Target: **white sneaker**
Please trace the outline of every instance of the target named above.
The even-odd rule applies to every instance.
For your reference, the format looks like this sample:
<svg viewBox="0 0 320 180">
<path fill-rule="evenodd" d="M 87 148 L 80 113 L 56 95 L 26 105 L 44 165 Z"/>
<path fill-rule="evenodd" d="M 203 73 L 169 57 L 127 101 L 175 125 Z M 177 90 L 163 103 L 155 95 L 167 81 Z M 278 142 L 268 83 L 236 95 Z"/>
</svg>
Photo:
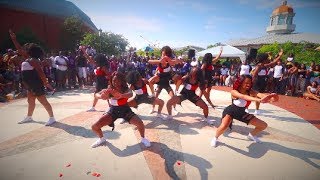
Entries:
<svg viewBox="0 0 320 180">
<path fill-rule="evenodd" d="M 19 122 L 17 123 L 20 124 L 25 123 L 33 121 L 32 117 L 30 116 L 28 116 L 26 117 L 22 120 Z"/>
<path fill-rule="evenodd" d="M 45 126 L 49 126 L 56 122 L 56 121 L 54 117 L 50 117 L 46 124 L 45 125 Z"/>
<path fill-rule="evenodd" d="M 145 138 L 142 138 L 141 141 L 142 144 L 143 142 L 144 146 L 149 147 L 151 146 L 151 144 L 149 140 Z"/>
<path fill-rule="evenodd" d="M 180 113 L 175 109 L 177 108 L 173 108 L 172 111 L 172 112 L 174 115 L 178 115 Z"/>
<path fill-rule="evenodd" d="M 246 111 L 244 112 L 249 113 L 249 110 L 247 109 L 244 110 Z"/>
<path fill-rule="evenodd" d="M 155 113 L 155 110 L 154 109 L 150 109 L 152 110 L 148 113 L 151 114 Z"/>
<path fill-rule="evenodd" d="M 99 138 L 96 142 L 91 145 L 92 148 L 95 148 L 102 145 L 106 143 L 106 140 L 103 136 L 102 138 Z"/>
<path fill-rule="evenodd" d="M 127 122 L 126 120 L 122 118 L 122 122 L 121 120 L 120 124 L 123 124 Z"/>
<path fill-rule="evenodd" d="M 261 113 L 261 111 L 259 110 L 255 110 L 254 114 L 256 115 L 260 115 Z"/>
<path fill-rule="evenodd" d="M 206 118 L 202 121 L 206 121 L 209 125 L 213 125 L 214 123 L 215 122 L 209 119 Z"/>
<path fill-rule="evenodd" d="M 86 111 L 88 112 L 92 112 L 96 111 L 95 107 L 91 107 L 91 108 Z"/>
<path fill-rule="evenodd" d="M 159 112 L 156 116 L 156 118 L 164 119 L 165 117 L 160 113 Z"/>
<path fill-rule="evenodd" d="M 260 139 L 257 137 L 250 134 L 252 133 L 249 133 L 247 137 L 248 139 L 254 141 L 256 143 L 262 143 Z"/>
<path fill-rule="evenodd" d="M 164 120 L 172 120 L 173 119 L 172 115 L 168 115 L 164 118 L 162 119 Z"/>
<path fill-rule="evenodd" d="M 211 142 L 211 146 L 213 147 L 217 147 L 218 139 L 215 137 L 214 137 Z"/>
</svg>

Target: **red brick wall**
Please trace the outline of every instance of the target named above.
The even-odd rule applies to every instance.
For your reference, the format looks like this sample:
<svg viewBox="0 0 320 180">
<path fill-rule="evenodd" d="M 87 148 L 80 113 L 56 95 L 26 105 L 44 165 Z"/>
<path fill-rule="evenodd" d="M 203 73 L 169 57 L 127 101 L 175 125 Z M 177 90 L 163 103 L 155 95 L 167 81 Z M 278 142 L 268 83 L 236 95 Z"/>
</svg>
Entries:
<svg viewBox="0 0 320 180">
<path fill-rule="evenodd" d="M 10 9 L 4 7 L 0 7 L 1 26 L 0 31 L 0 43 L 8 33 L 8 31 L 10 28 L 15 32 L 17 32 L 23 28 L 27 27 L 31 29 L 36 36 L 41 40 L 46 43 L 49 48 L 53 50 L 60 50 L 60 39 L 61 27 L 64 21 L 62 18 L 52 17 L 46 15 L 38 14 L 30 12 L 25 12 L 20 10 L 16 10 Z"/>
</svg>

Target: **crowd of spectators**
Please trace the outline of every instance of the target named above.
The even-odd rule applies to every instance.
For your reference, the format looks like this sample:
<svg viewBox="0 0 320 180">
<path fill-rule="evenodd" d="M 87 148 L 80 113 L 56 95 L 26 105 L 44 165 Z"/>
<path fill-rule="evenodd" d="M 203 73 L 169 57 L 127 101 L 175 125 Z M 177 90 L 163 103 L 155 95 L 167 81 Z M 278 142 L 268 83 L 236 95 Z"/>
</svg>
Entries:
<svg viewBox="0 0 320 180">
<path fill-rule="evenodd" d="M 50 84 L 58 91 L 62 91 L 70 89 L 82 89 L 86 86 L 90 86 L 94 85 L 95 79 L 94 68 L 95 70 L 95 64 L 87 60 L 81 50 L 67 52 L 61 51 L 57 53 L 49 53 L 43 58 L 42 63 L 43 69 Z M 271 92 L 293 96 L 301 96 L 307 91 L 307 87 L 315 80 L 320 85 L 320 65 L 313 62 L 308 66 L 299 63 L 295 61 L 294 56 L 290 56 L 288 59 L 280 61 L 275 67 L 268 69 L 268 80 L 266 92 Z M 4 55 L 0 55 L 0 102 L 6 102 L 8 99 L 22 97 L 26 95 L 24 87 L 21 81 L 21 75 L 20 73 L 21 63 L 25 60 L 15 51 L 9 48 Z M 124 72 L 132 70 L 138 70 L 142 76 L 148 79 L 154 75 L 156 70 L 156 65 L 149 64 L 147 60 L 154 59 L 160 59 L 153 54 L 148 52 L 146 56 L 138 56 L 135 52 L 126 56 L 107 56 L 108 66 L 111 73 L 115 71 L 120 71 Z M 227 58 L 216 63 L 213 70 L 214 72 L 212 77 L 214 81 L 214 86 L 231 86 L 236 79 L 241 73 L 242 67 L 247 66 L 252 72 L 255 63 L 253 59 L 248 59 L 243 63 L 238 59 L 231 59 Z M 184 59 L 184 64 L 175 65 L 172 71 L 186 71 L 185 67 L 200 66 L 201 62 L 198 62 L 194 59 L 189 60 L 185 57 L 179 56 L 178 59 Z M 91 56 L 95 56 L 97 51 L 88 45 L 86 53 Z"/>
</svg>

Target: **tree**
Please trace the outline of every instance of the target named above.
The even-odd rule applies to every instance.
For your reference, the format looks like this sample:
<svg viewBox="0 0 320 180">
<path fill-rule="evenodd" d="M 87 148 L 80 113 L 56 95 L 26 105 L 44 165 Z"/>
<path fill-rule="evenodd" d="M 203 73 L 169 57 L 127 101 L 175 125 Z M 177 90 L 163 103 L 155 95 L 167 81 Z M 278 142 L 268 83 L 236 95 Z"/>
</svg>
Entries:
<svg viewBox="0 0 320 180">
<path fill-rule="evenodd" d="M 111 32 L 102 32 L 100 35 L 96 33 L 89 33 L 85 34 L 83 39 L 81 42 L 82 45 L 89 45 L 93 47 L 97 50 L 108 55 L 119 55 L 127 50 L 126 49 L 126 48 L 129 43 L 128 42 L 123 36 L 119 34 L 115 34 Z"/>
<path fill-rule="evenodd" d="M 62 31 L 60 39 L 61 43 L 61 47 L 65 50 L 70 50 L 74 49 L 78 45 L 80 41 L 83 37 L 85 33 L 83 23 L 79 17 L 75 16 L 71 16 L 71 17 L 66 18 L 64 22 L 62 27 Z"/>
<path fill-rule="evenodd" d="M 45 50 L 47 50 L 47 45 L 37 37 L 29 27 L 25 27 L 20 30 L 21 31 L 16 32 L 16 36 L 18 41 L 21 45 L 24 45 L 26 43 L 34 43 L 39 45 Z M 3 54 L 5 50 L 11 48 L 11 49 L 15 49 L 15 47 L 8 33 L 6 37 L 4 39 L 3 43 L 1 43 L 1 48 Z"/>
<path fill-rule="evenodd" d="M 319 64 L 320 62 L 320 52 L 315 50 L 319 45 L 320 44 L 315 44 L 306 42 L 302 42 L 297 44 L 293 44 L 292 42 L 287 42 L 283 44 L 278 44 L 276 41 L 275 43 L 267 45 L 262 46 L 258 51 L 258 53 L 265 53 L 270 52 L 274 55 L 276 55 L 279 51 L 281 47 L 283 49 L 285 54 L 284 53 L 283 59 L 287 59 L 288 55 L 292 53 L 294 54 L 295 60 L 296 62 L 303 63 L 308 65 L 313 61 L 314 61 Z"/>
</svg>

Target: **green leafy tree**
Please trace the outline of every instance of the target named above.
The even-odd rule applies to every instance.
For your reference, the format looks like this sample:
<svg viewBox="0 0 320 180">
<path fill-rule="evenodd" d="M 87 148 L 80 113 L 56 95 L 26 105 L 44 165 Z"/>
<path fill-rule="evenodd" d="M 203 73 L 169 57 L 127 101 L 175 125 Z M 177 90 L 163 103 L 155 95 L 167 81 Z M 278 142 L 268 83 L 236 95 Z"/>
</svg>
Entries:
<svg viewBox="0 0 320 180">
<path fill-rule="evenodd" d="M 276 41 L 275 43 L 267 45 L 262 46 L 258 51 L 258 53 L 265 53 L 270 52 L 274 55 L 276 55 L 279 51 L 281 47 L 284 51 L 284 55 L 282 59 L 287 59 L 288 56 L 292 53 L 294 54 L 296 63 L 297 62 L 302 63 L 309 65 L 313 61 L 317 62 L 315 63 L 320 63 L 320 52 L 315 50 L 319 45 L 320 44 L 315 44 L 306 42 L 302 42 L 297 44 L 295 44 L 291 42 L 287 42 L 283 44 L 278 44 Z"/>
<path fill-rule="evenodd" d="M 128 45 L 129 44 L 126 38 L 125 39 L 122 35 L 111 33 L 113 32 L 102 32 L 99 37 L 99 34 L 89 33 L 85 34 L 83 39 L 81 42 L 82 45 L 89 45 L 93 47 L 99 52 L 104 53 L 108 55 L 119 55 L 124 52 L 125 52 Z"/>
<path fill-rule="evenodd" d="M 76 48 L 80 41 L 83 37 L 85 33 L 83 23 L 80 18 L 76 16 L 72 16 L 65 19 L 65 20 L 62 27 L 62 31 L 60 39 L 61 43 L 61 47 L 65 50 L 71 50 L 75 48 Z"/>
</svg>

